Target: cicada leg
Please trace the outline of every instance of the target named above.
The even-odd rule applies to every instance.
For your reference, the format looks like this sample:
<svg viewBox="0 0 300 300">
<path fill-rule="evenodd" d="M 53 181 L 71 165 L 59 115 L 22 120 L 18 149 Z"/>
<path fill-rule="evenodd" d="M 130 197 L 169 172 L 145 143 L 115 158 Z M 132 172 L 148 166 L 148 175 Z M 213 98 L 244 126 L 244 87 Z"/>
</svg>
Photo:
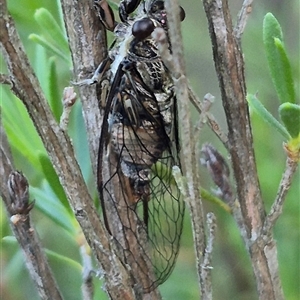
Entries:
<svg viewBox="0 0 300 300">
<path fill-rule="evenodd" d="M 98 16 L 99 16 L 100 20 L 107 30 L 112 31 L 114 30 L 116 23 L 114 18 L 114 14 L 111 7 L 109 5 L 106 0 L 95 0 L 94 3 L 94 7 L 97 12 Z"/>
<path fill-rule="evenodd" d="M 129 14 L 130 14 L 135 11 L 135 10 L 139 5 L 141 1 L 142 0 L 123 0 L 120 2 L 119 9 L 119 15 L 122 22 L 126 22 Z"/>
</svg>

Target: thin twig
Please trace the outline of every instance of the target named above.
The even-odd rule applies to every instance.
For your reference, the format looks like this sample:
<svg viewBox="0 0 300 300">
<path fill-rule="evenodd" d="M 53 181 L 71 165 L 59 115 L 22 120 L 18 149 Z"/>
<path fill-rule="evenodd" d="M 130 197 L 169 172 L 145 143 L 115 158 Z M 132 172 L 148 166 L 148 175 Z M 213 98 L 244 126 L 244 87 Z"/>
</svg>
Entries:
<svg viewBox="0 0 300 300">
<path fill-rule="evenodd" d="M 12 85 L 12 82 L 9 75 L 4 74 L 0 74 L 0 84 L 3 84 Z"/>
<path fill-rule="evenodd" d="M 237 185 L 237 195 L 241 211 L 242 224 L 246 226 L 240 227 L 241 235 L 245 238 L 244 242 L 249 252 L 256 281 L 259 299 L 283 299 L 279 278 L 278 269 L 271 269 L 265 253 L 265 247 L 260 241 L 260 235 L 265 216 L 264 207 L 261 195 L 254 155 L 253 144 L 248 106 L 246 99 L 246 87 L 244 73 L 244 63 L 243 56 L 240 45 L 240 37 L 244 29 L 246 22 L 246 18 L 247 6 L 250 2 L 245 1 L 236 32 L 233 31 L 232 22 L 227 0 L 203 0 L 204 9 L 208 20 L 216 71 L 218 75 L 219 85 L 221 90 L 223 105 L 226 116 L 228 128 L 229 148 L 235 178 Z M 269 255 L 273 256 L 276 252 L 276 247 L 272 247 Z"/>
<path fill-rule="evenodd" d="M 39 296 L 43 299 L 51 299 L 58 300 L 63 299 L 54 278 L 43 250 L 37 233 L 31 224 L 30 215 L 30 211 L 33 207 L 34 202 L 29 203 L 28 183 L 25 177 L 20 172 L 13 172 L 13 163 L 11 159 L 11 155 L 5 132 L 1 124 L 0 123 L 1 131 L 0 156 L 0 194 L 5 205 L 10 222 L 10 226 L 19 244 L 23 251 L 25 262 L 29 272 L 35 283 Z M 9 179 L 7 184 L 5 179 Z"/>
<path fill-rule="evenodd" d="M 270 210 L 270 211 L 265 220 L 264 226 L 262 231 L 263 235 L 269 236 L 273 227 L 280 216 L 283 210 L 283 205 L 286 198 L 287 193 L 291 185 L 293 176 L 297 170 L 298 164 L 296 161 L 294 161 L 288 157 L 286 161 L 286 167 L 279 185 L 279 190 L 278 190 L 276 198 Z"/>
<path fill-rule="evenodd" d="M 82 285 L 81 287 L 83 299 L 88 300 L 92 300 L 94 295 L 93 274 L 94 274 L 93 267 L 91 253 L 91 251 L 83 235 L 81 233 L 82 237 L 80 239 L 79 244 L 80 248 L 80 252 L 82 260 L 83 269 L 82 274 Z"/>
<path fill-rule="evenodd" d="M 61 0 L 62 10 L 67 34 L 73 62 L 73 81 L 78 82 L 90 78 L 97 68 L 107 55 L 106 42 L 106 35 L 100 21 L 93 8 L 93 1 L 67 0 Z M 82 104 L 82 111 L 86 129 L 92 169 L 96 182 L 97 174 L 97 164 L 99 144 L 100 131 L 102 120 L 98 101 L 100 93 L 98 84 L 86 85 L 78 86 L 78 95 Z"/>
<path fill-rule="evenodd" d="M 212 294 L 212 268 L 213 270 L 212 263 L 212 257 L 214 238 L 215 240 L 216 220 L 215 215 L 212 213 L 208 213 L 206 217 L 206 221 L 208 230 L 207 241 L 207 245 L 205 249 L 204 257 L 202 265 L 202 272 L 201 277 L 203 278 L 203 282 L 204 286 L 203 288 L 205 291 L 204 295 L 203 300 L 209 300 L 213 299 Z"/>
<path fill-rule="evenodd" d="M 219 82 L 221 89 L 223 105 L 225 109 L 229 132 L 229 146 L 235 177 L 238 182 L 237 188 L 238 196 L 244 216 L 249 224 L 249 237 L 254 231 L 259 232 L 262 217 L 264 211 L 260 195 L 256 169 L 254 158 L 252 138 L 248 108 L 246 100 L 246 90 L 244 77 L 243 58 L 241 50 L 234 37 L 233 32 L 230 13 L 228 8 L 228 4 L 226 0 L 218 0 L 212 1 L 204 0 L 203 2 L 210 28 L 210 33 L 213 46 L 213 52 L 216 71 L 218 74 Z"/>
<path fill-rule="evenodd" d="M 211 113 L 207 112 L 206 114 L 207 124 L 216 135 L 223 144 L 228 151 L 228 139 L 227 134 L 226 134 L 222 131 L 221 127 L 218 123 L 215 118 Z M 199 113 L 200 115 L 202 111 L 203 110 L 201 101 L 193 91 L 191 87 L 189 85 L 189 99 L 191 103 L 192 103 Z"/>
<path fill-rule="evenodd" d="M 213 103 L 215 98 L 214 96 L 210 94 L 206 94 L 203 99 L 202 105 L 201 103 L 202 108 L 199 119 L 195 126 L 194 133 L 195 139 L 197 142 L 200 138 L 200 133 L 202 129 L 207 122 L 208 118 L 207 116 L 210 109 Z M 198 154 L 197 157 L 199 157 Z"/>
<path fill-rule="evenodd" d="M 201 153 L 200 146 L 200 134 L 203 127 L 207 120 L 207 115 L 210 108 L 214 99 L 214 98 L 211 94 L 207 94 L 204 98 L 202 105 L 201 103 L 202 109 L 198 124 L 195 125 L 194 131 L 193 142 L 194 140 L 193 147 L 194 145 L 193 153 L 195 153 L 194 159 L 195 157 L 195 159 L 194 163 L 196 167 L 197 173 L 200 174 L 200 151 Z M 207 292 L 205 286 L 205 278 L 201 277 L 203 276 L 200 269 L 198 264 L 198 269 L 200 282 L 199 282 L 202 287 L 203 285 L 202 297 L 207 297 L 206 292 Z M 191 207 L 191 211 L 196 211 L 194 210 L 198 208 L 196 205 L 191 204 L 190 207 Z M 200 185 L 200 181 L 199 178 L 199 174 L 195 183 Z M 201 187 L 201 185 L 200 187 L 200 195 L 202 201 Z M 200 242 L 200 238 L 194 239 Z M 198 221 L 192 221 L 194 223 Z M 199 258 L 197 262 L 200 262 Z M 195 218 L 192 215 L 193 219 L 192 220 Z M 201 203 L 198 204 L 201 205 Z M 203 293 L 204 290 L 204 295 Z"/>
<path fill-rule="evenodd" d="M 247 21 L 249 16 L 252 11 L 252 6 L 253 0 L 244 0 L 242 7 L 238 15 L 237 23 L 234 29 L 235 35 L 235 37 L 238 39 L 236 40 L 240 40 L 245 29 Z"/>
<path fill-rule="evenodd" d="M 60 119 L 60 128 L 65 131 L 67 130 L 67 128 L 69 120 L 69 116 L 71 112 L 72 107 L 74 104 L 77 98 L 77 96 L 75 92 L 73 87 L 65 87 L 63 93 L 63 100 L 62 98 L 63 106 L 63 112 Z"/>
<path fill-rule="evenodd" d="M 187 80 L 185 76 L 185 66 L 183 58 L 183 45 L 180 27 L 179 12 L 179 6 L 178 1 L 165 0 L 165 5 L 168 21 L 168 28 L 169 38 L 172 50 L 172 57 L 170 57 L 169 50 L 166 49 L 167 40 L 163 32 L 154 32 L 159 48 L 160 54 L 164 62 L 169 69 L 173 79 L 177 100 L 178 98 L 178 108 L 181 132 L 181 141 L 184 146 L 182 150 L 182 164 L 187 183 L 187 196 L 185 200 L 189 205 L 193 228 L 194 238 L 194 245 L 197 258 L 197 265 L 201 295 L 205 292 L 203 288 L 203 281 L 201 277 L 201 265 L 205 248 L 205 238 L 203 210 L 200 198 L 199 185 L 200 187 L 199 174 L 197 169 L 195 153 L 195 142 L 193 138 L 193 133 L 189 105 L 189 92 Z"/>
</svg>

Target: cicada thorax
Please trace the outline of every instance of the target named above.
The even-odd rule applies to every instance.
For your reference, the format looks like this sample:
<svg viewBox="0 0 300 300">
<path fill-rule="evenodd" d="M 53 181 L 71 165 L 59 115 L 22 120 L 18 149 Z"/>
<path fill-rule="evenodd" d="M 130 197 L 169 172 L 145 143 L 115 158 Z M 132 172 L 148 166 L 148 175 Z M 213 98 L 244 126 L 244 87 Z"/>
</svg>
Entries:
<svg viewBox="0 0 300 300">
<path fill-rule="evenodd" d="M 155 42 L 151 38 L 141 40 L 139 39 L 133 39 L 129 45 L 126 57 L 121 61 L 122 69 L 120 83 L 114 96 L 113 103 L 110 114 L 110 136 L 111 148 L 120 158 L 120 167 L 123 174 L 130 179 L 129 183 L 134 192 L 134 196 L 128 200 L 129 204 L 136 204 L 139 200 L 148 198 L 150 192 L 149 185 L 151 178 L 151 168 L 162 156 L 165 150 L 171 148 L 171 142 L 170 137 L 171 131 L 172 117 L 174 113 L 174 97 L 173 88 L 170 77 L 159 55 Z"/>
</svg>

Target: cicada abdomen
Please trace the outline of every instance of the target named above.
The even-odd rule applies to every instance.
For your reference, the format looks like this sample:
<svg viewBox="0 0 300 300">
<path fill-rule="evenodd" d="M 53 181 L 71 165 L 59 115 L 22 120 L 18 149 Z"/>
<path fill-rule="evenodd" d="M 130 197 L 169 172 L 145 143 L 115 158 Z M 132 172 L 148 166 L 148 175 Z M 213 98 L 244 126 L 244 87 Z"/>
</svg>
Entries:
<svg viewBox="0 0 300 300">
<path fill-rule="evenodd" d="M 178 254 L 183 222 L 184 206 L 179 190 L 171 174 L 171 170 L 174 165 L 180 166 L 179 155 L 176 106 L 176 99 L 172 80 L 158 53 L 156 42 L 151 38 L 151 34 L 156 27 L 160 27 L 167 31 L 167 22 L 163 2 L 158 0 L 141 2 L 136 0 L 121 1 L 120 12 L 122 23 L 116 24 L 106 1 L 95 1 L 101 19 L 108 29 L 114 29 L 116 40 L 103 67 L 99 68 L 102 83 L 107 82 L 108 92 L 103 91 L 106 96 L 105 109 L 100 141 L 98 165 L 98 185 L 105 224 L 110 234 L 116 239 L 123 261 L 131 266 L 134 280 L 143 287 L 144 291 L 150 291 L 166 280 L 173 268 Z M 129 15 L 137 6 L 137 13 L 133 19 Z"/>
</svg>

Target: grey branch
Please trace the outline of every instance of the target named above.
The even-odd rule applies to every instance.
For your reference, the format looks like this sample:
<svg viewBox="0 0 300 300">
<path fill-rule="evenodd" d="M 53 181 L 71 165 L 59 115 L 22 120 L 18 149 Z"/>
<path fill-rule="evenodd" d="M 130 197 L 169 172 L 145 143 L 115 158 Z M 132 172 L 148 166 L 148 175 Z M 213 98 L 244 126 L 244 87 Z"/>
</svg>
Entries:
<svg viewBox="0 0 300 300">
<path fill-rule="evenodd" d="M 65 25 L 72 57 L 73 64 L 74 82 L 80 82 L 92 77 L 96 69 L 107 55 L 106 46 L 106 35 L 104 30 L 101 26 L 101 23 L 93 8 L 93 1 L 63 0 L 61 2 Z M 78 95 L 82 103 L 83 116 L 85 123 L 93 171 L 96 179 L 97 170 L 96 172 L 98 154 L 100 131 L 102 120 L 99 108 L 98 101 L 100 93 L 98 85 L 82 85 L 78 87 Z"/>
<path fill-rule="evenodd" d="M 246 98 L 246 89 L 244 73 L 244 66 L 243 55 L 240 46 L 240 37 L 245 26 L 248 6 L 249 2 L 245 1 L 243 7 L 238 23 L 238 29 L 234 31 L 228 5 L 227 0 L 204 0 L 203 3 L 208 21 L 216 72 L 218 76 L 219 83 L 228 126 L 229 149 L 235 178 L 237 185 L 237 196 L 240 206 L 243 223 L 242 228 L 240 228 L 241 234 L 245 238 L 244 242 L 249 252 L 256 281 L 259 299 L 283 299 L 279 277 L 278 268 L 271 268 L 267 257 L 269 256 L 276 257 L 276 246 L 269 248 L 270 251 L 267 256 L 265 252 L 266 246 L 261 240 L 261 231 L 265 217 L 265 213 L 258 180 L 253 147 L 253 141 L 248 108 Z M 238 224 L 242 220 L 237 220 Z"/>
<path fill-rule="evenodd" d="M 84 238 L 83 238 L 80 244 L 80 252 L 82 260 L 83 269 L 82 274 L 82 287 L 81 285 L 82 295 L 84 300 L 92 300 L 93 298 L 94 292 L 93 277 L 94 273 L 93 268 L 92 259 L 89 247 Z"/>
<path fill-rule="evenodd" d="M 201 111 L 199 119 L 196 125 L 195 126 L 194 132 L 195 138 L 196 141 L 200 140 L 200 134 L 203 127 L 204 127 L 208 120 L 209 116 L 209 111 L 213 103 L 215 98 L 214 96 L 210 94 L 206 94 L 203 99 L 202 103 L 198 103 L 201 105 Z M 197 157 L 199 157 L 198 154 Z"/>
<path fill-rule="evenodd" d="M 207 229 L 208 227 L 207 245 L 205 251 L 204 256 L 201 273 L 201 276 L 203 279 L 205 294 L 204 292 L 202 300 L 211 300 L 213 299 L 212 294 L 212 279 L 211 275 L 213 267 L 212 266 L 212 257 L 214 238 L 215 240 L 216 220 L 215 215 L 212 213 L 208 213 L 206 217 Z"/>
<path fill-rule="evenodd" d="M 194 244 L 197 260 L 197 268 L 198 272 L 201 296 L 204 296 L 205 292 L 204 285 L 204 280 L 201 276 L 201 265 L 203 261 L 203 254 L 205 250 L 206 241 L 204 227 L 204 218 L 202 204 L 200 197 L 199 186 L 200 186 L 199 173 L 196 162 L 195 148 L 197 144 L 193 138 L 193 130 L 191 120 L 189 105 L 189 89 L 187 80 L 185 74 L 185 66 L 183 58 L 183 45 L 180 27 L 179 12 L 179 3 L 177 1 L 165 0 L 165 6 L 167 13 L 170 42 L 172 50 L 172 61 L 170 69 L 173 79 L 175 88 L 176 96 L 178 100 L 178 108 L 181 132 L 181 141 L 184 146 L 182 150 L 182 161 L 183 171 L 187 181 L 187 194 L 186 201 L 189 206 L 190 210 L 194 236 Z M 160 51 L 164 63 L 168 64 L 169 57 L 164 54 L 164 50 Z"/>
<path fill-rule="evenodd" d="M 10 226 L 19 244 L 23 251 L 26 265 L 29 272 L 34 281 L 39 295 L 41 299 L 49 299 L 58 300 L 63 299 L 54 278 L 37 234 L 31 223 L 29 211 L 33 208 L 34 202 L 29 203 L 28 184 L 26 179 L 21 173 L 13 171 L 13 164 L 5 133 L 1 124 L 1 130 L 0 161 L 0 175 L 1 179 L 0 184 L 0 188 L 1 196 L 5 205 L 10 222 Z"/>
<path fill-rule="evenodd" d="M 208 125 L 211 129 L 216 135 L 223 144 L 224 145 L 227 150 L 228 148 L 228 138 L 226 134 L 222 131 L 221 127 L 218 123 L 215 118 L 211 113 L 207 112 L 206 111 L 206 115 L 207 123 Z M 189 86 L 189 99 L 194 106 L 200 114 L 202 113 L 203 109 L 203 105 L 199 98 L 197 96 Z"/>
<path fill-rule="evenodd" d="M 293 160 L 288 157 L 286 161 L 286 167 L 280 183 L 276 198 L 267 217 L 266 217 L 263 229 L 263 235 L 267 236 L 267 238 L 270 234 L 270 233 L 276 222 L 280 216 L 283 210 L 283 205 L 286 198 L 287 193 L 291 185 L 292 179 L 296 171 L 298 166 L 298 162 Z"/>
<path fill-rule="evenodd" d="M 252 11 L 252 6 L 253 0 L 244 0 L 242 7 L 238 15 L 237 23 L 234 30 L 235 31 L 235 35 L 238 41 L 239 40 L 240 40 L 246 26 L 247 21 L 249 16 Z"/>
</svg>

